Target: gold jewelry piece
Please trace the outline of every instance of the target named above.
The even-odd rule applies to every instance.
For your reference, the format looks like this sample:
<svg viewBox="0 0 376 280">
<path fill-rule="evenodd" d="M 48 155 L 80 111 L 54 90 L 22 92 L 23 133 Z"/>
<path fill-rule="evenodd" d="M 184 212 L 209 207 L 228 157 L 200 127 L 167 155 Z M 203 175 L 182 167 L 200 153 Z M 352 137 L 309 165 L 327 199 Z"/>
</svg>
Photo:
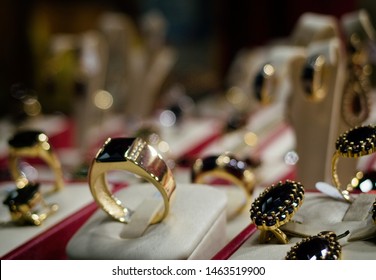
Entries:
<svg viewBox="0 0 376 280">
<path fill-rule="evenodd" d="M 313 102 L 318 102 L 325 98 L 326 94 L 326 90 L 324 82 L 325 57 L 322 55 L 314 55 L 316 56 L 309 57 L 303 69 L 301 78 L 304 91 L 308 99 Z"/>
<path fill-rule="evenodd" d="M 151 223 L 154 224 L 163 220 L 167 215 L 169 211 L 169 202 L 176 186 L 172 172 L 158 153 L 153 147 L 149 145 L 141 138 L 108 138 L 93 160 L 89 172 L 89 183 L 91 192 L 95 200 L 106 213 L 114 219 L 123 223 L 129 223 L 133 211 L 121 205 L 121 201 L 111 194 L 106 177 L 107 172 L 113 170 L 124 170 L 140 176 L 153 184 L 158 190 L 163 198 L 164 206 L 164 210 L 158 213 L 153 219 Z"/>
<path fill-rule="evenodd" d="M 376 127 L 371 125 L 366 126 L 362 126 L 356 127 L 351 129 L 339 136 L 335 144 L 336 151 L 334 153 L 332 159 L 332 179 L 334 184 L 343 197 L 346 201 L 351 202 L 352 200 L 350 193 L 353 189 L 353 188 L 350 182 L 344 189 L 340 182 L 339 177 L 337 173 L 337 169 L 338 161 L 340 157 L 352 158 L 356 158 L 374 153 L 376 150 Z"/>
<path fill-rule="evenodd" d="M 11 216 L 12 221 L 18 224 L 23 225 L 34 225 L 38 226 L 42 224 L 44 220 L 46 220 L 48 216 L 54 213 L 58 210 L 58 206 L 55 204 L 46 204 L 41 194 L 38 190 L 40 185 L 36 183 L 26 184 L 22 189 L 17 188 L 9 193 L 3 204 L 8 206 Z"/>
<path fill-rule="evenodd" d="M 256 200 L 252 203 L 250 211 L 250 218 L 259 230 L 261 230 L 260 239 L 261 244 L 270 241 L 273 234 L 280 243 L 284 244 L 288 243 L 288 239 L 284 232 L 278 228 L 290 221 L 291 219 L 303 202 L 304 198 L 304 189 L 303 185 L 297 182 L 289 180 L 284 181 L 286 182 L 280 182 L 265 189 Z"/>
<path fill-rule="evenodd" d="M 254 80 L 253 87 L 254 85 L 255 96 L 258 101 L 263 105 L 267 105 L 271 103 L 272 102 L 274 98 L 274 94 L 277 81 L 275 73 L 275 69 L 273 65 L 269 63 L 265 63 L 261 68 L 257 74 Z"/>
<path fill-rule="evenodd" d="M 40 158 L 51 168 L 55 176 L 55 182 L 53 191 L 60 191 L 64 186 L 63 174 L 60 162 L 48 141 L 48 138 L 46 134 L 42 132 L 34 130 L 26 130 L 17 132 L 8 142 L 9 144 L 9 167 L 11 175 L 18 188 L 22 188 L 30 183 L 28 179 L 22 172 L 19 167 L 19 162 L 20 158 Z"/>
<path fill-rule="evenodd" d="M 341 259 L 341 246 L 338 241 L 338 239 L 342 238 L 349 234 L 349 230 L 344 233 L 338 236 L 333 232 L 328 231 L 326 232 L 320 232 L 319 234 L 302 239 L 301 241 L 295 244 L 287 254 L 285 258 L 287 260 L 337 260 Z"/>
<path fill-rule="evenodd" d="M 369 61 L 369 57 L 363 42 L 356 33 L 351 35 L 347 44 L 349 54 L 347 60 L 347 67 L 348 77 L 342 98 L 341 110 L 343 119 L 349 126 L 353 127 L 361 124 L 368 118 L 370 111 L 369 93 L 371 89 L 371 85 L 369 77 L 372 71 Z"/>
<path fill-rule="evenodd" d="M 221 179 L 240 187 L 243 192 L 246 199 L 245 203 L 234 213 L 237 214 L 244 209 L 250 199 L 252 193 L 256 183 L 255 175 L 247 163 L 243 161 L 236 159 L 233 155 L 226 153 L 227 154 L 208 156 L 202 159 L 197 159 L 192 166 L 191 179 L 192 183 L 204 183 L 208 181 L 208 179 Z"/>
</svg>

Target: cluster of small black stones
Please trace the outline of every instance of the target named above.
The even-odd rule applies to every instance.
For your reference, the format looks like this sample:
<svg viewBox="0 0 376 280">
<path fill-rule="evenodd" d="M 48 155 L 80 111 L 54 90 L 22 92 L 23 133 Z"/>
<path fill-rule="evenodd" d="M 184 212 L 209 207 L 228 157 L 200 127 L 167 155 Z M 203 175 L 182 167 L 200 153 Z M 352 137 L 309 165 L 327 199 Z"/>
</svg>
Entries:
<svg viewBox="0 0 376 280">
<path fill-rule="evenodd" d="M 355 157 L 370 154 L 375 152 L 376 140 L 376 127 L 371 125 L 363 126 L 356 127 L 340 135 L 336 142 L 335 146 L 337 151 L 339 151 L 342 155 Z"/>
<path fill-rule="evenodd" d="M 311 236 L 303 239 L 291 248 L 291 249 L 287 254 L 285 258 L 287 260 L 338 260 L 340 257 L 341 247 L 337 240 L 336 234 L 332 232 L 322 232 L 317 235 Z"/>
<path fill-rule="evenodd" d="M 250 218 L 257 227 L 270 227 L 283 225 L 287 222 L 302 203 L 304 196 L 304 189 L 303 185 L 297 182 L 289 180 L 277 184 L 273 185 L 268 188 L 252 203 L 250 211 Z"/>
<path fill-rule="evenodd" d="M 372 218 L 375 223 L 376 223 L 376 199 L 374 203 L 373 202 L 372 214 Z"/>
</svg>

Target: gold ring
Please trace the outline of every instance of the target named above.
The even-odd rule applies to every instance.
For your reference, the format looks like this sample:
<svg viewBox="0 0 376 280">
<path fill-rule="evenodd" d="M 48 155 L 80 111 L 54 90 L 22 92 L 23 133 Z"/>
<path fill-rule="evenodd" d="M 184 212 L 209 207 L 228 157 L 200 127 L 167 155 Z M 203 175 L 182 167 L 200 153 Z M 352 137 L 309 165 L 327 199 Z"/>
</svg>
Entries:
<svg viewBox="0 0 376 280">
<path fill-rule="evenodd" d="M 356 158 L 374 153 L 376 150 L 376 127 L 371 125 L 366 125 L 353 128 L 342 134 L 338 138 L 335 144 L 336 151 L 334 153 L 332 159 L 332 179 L 334 184 L 340 193 L 347 202 L 352 202 L 352 199 L 350 193 L 353 189 L 353 188 L 350 182 L 346 187 L 342 187 L 337 173 L 337 169 L 338 161 L 340 157 L 351 158 Z"/>
<path fill-rule="evenodd" d="M 60 191 L 64 186 L 63 174 L 60 162 L 48 141 L 48 136 L 43 132 L 35 130 L 18 131 L 8 142 L 9 146 L 9 167 L 11 175 L 18 188 L 22 188 L 30 183 L 19 167 L 19 159 L 23 157 L 26 158 L 40 158 L 51 168 L 55 176 L 55 182 L 53 191 Z"/>
<path fill-rule="evenodd" d="M 246 198 L 245 203 L 239 207 L 239 209 L 234 213 L 235 215 L 242 211 L 244 207 L 250 199 L 252 193 L 256 183 L 255 175 L 247 163 L 237 159 L 231 154 L 226 153 L 219 155 L 208 156 L 201 159 L 197 159 L 192 166 L 191 179 L 192 183 L 203 183 L 207 182 L 208 178 L 221 179 L 240 187 Z"/>
<path fill-rule="evenodd" d="M 17 188 L 9 193 L 7 197 L 3 202 L 3 204 L 8 206 L 11 216 L 12 221 L 17 224 L 24 225 L 41 225 L 46 218 L 50 215 L 57 211 L 58 207 L 56 204 L 46 204 L 39 190 L 39 183 L 31 183 L 26 185 L 22 189 Z"/>
<path fill-rule="evenodd" d="M 284 244 L 288 243 L 288 239 L 285 233 L 278 228 L 290 221 L 293 216 L 302 204 L 304 199 L 304 189 L 303 185 L 297 182 L 289 180 L 284 181 L 286 182 L 280 182 L 272 185 L 263 191 L 257 199 L 252 203 L 250 211 L 250 218 L 256 226 L 261 232 L 260 239 L 260 243 L 267 243 L 272 237 L 273 234 L 280 243 Z"/>
<path fill-rule="evenodd" d="M 326 95 L 326 90 L 324 84 L 324 75 L 325 57 L 322 55 L 315 55 L 308 58 L 306 64 L 304 65 L 301 77 L 304 91 L 308 99 L 313 102 L 318 102 L 322 100 Z"/>
<path fill-rule="evenodd" d="M 341 246 L 337 240 L 346 236 L 350 233 L 349 231 L 337 236 L 334 232 L 328 231 L 324 231 L 316 235 L 307 237 L 303 239 L 299 242 L 294 245 L 287 254 L 285 258 L 287 260 L 337 260 L 341 259 Z"/>
<path fill-rule="evenodd" d="M 133 213 L 130 209 L 123 206 L 120 200 L 115 197 L 110 191 L 106 177 L 107 172 L 111 170 L 122 170 L 130 172 L 143 178 L 152 183 L 158 190 L 163 198 L 164 206 L 163 210 L 155 215 L 151 222 L 153 224 L 160 222 L 166 217 L 169 211 L 169 205 L 170 199 L 176 187 L 175 181 L 172 172 L 158 153 L 152 146 L 148 145 L 146 141 L 141 138 L 108 138 L 93 160 L 89 172 L 89 183 L 91 192 L 95 200 L 106 213 L 114 219 L 125 224 L 129 222 Z"/>
<path fill-rule="evenodd" d="M 274 93 L 277 81 L 275 73 L 275 69 L 273 65 L 269 63 L 265 63 L 261 68 L 255 77 L 253 84 L 256 99 L 263 105 L 267 105 L 271 103 L 272 102 L 274 98 L 273 93 Z"/>
</svg>

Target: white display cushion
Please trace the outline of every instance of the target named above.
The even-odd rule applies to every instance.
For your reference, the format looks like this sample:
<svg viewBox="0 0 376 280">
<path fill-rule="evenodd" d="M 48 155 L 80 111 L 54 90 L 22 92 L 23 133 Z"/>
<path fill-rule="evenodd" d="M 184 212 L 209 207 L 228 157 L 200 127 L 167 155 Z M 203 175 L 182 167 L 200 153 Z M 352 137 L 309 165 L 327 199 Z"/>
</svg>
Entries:
<svg viewBox="0 0 376 280">
<path fill-rule="evenodd" d="M 358 196 L 352 205 L 346 202 L 333 199 L 319 193 L 308 193 L 301 207 L 293 218 L 294 222 L 290 222 L 280 228 L 286 232 L 292 232 L 299 235 L 315 235 L 322 231 L 333 231 L 337 234 L 341 234 L 348 230 L 351 231 L 349 235 L 339 241 L 342 246 L 342 259 L 348 260 L 367 259 L 376 259 L 376 227 L 371 218 L 370 207 L 375 199 L 375 195 L 369 194 L 365 194 Z M 290 237 L 289 244 L 278 244 L 275 242 L 264 244 L 260 244 L 258 239 L 261 231 L 256 231 L 231 257 L 231 259 L 251 259 L 255 260 L 276 259 L 274 260 L 284 259 L 287 253 L 294 244 L 302 239 L 298 237 Z"/>
<path fill-rule="evenodd" d="M 178 184 L 171 205 L 169 214 L 161 223 L 150 225 L 140 237 L 134 238 L 122 238 L 121 235 L 126 225 L 113 220 L 102 209 L 98 210 L 74 236 L 67 245 L 67 254 L 70 259 L 160 259 L 164 260 L 171 259 L 209 259 L 226 244 L 226 239 L 226 215 L 226 209 L 227 199 L 224 193 L 210 186 L 195 184 Z M 135 209 L 145 198 L 154 196 L 158 191 L 149 183 L 131 185 L 117 192 L 115 196 L 131 209 Z"/>
<path fill-rule="evenodd" d="M 41 226 L 19 226 L 3 222 L 10 221 L 10 214 L 6 206 L 2 204 L 0 206 L 0 218 L 1 222 L 0 231 L 0 256 L 2 256 L 48 230 L 77 212 L 84 207 L 93 202 L 93 199 L 88 186 L 87 183 L 75 183 L 66 183 L 62 190 L 44 197 L 46 203 L 51 204 L 56 203 L 59 208 L 57 212 L 51 215 L 45 220 Z M 0 185 L 0 197 L 2 202 L 4 200 L 10 190 L 14 190 L 15 186 L 13 182 L 6 182 Z M 47 190 L 51 190 L 52 184 L 50 183 L 41 183 L 40 191 L 43 193 Z"/>
</svg>

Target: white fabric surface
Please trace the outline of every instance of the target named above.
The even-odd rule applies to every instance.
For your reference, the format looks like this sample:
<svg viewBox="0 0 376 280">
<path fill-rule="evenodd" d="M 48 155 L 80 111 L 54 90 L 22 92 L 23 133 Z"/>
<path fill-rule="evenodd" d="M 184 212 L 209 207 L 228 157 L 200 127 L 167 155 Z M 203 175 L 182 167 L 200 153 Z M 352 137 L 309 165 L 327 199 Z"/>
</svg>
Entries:
<svg viewBox="0 0 376 280">
<path fill-rule="evenodd" d="M 294 234 L 315 235 L 322 231 L 334 231 L 337 235 L 349 230 L 350 234 L 345 238 L 338 240 L 342 246 L 342 259 L 346 260 L 367 259 L 376 259 L 376 226 L 371 219 L 370 208 L 371 203 L 375 200 L 375 195 L 367 194 L 363 198 L 362 196 L 357 197 L 358 203 L 354 202 L 351 206 L 346 202 L 332 199 L 319 193 L 310 193 L 305 195 L 305 199 L 302 205 L 293 218 L 294 222 L 288 223 L 281 228 L 285 233 L 289 232 L 293 232 Z M 258 240 L 260 232 L 256 231 L 229 259 L 252 259 L 256 260 L 273 259 L 277 260 L 284 259 L 286 254 L 295 243 L 302 239 L 298 237 L 290 237 L 289 244 L 280 244 L 274 243 L 260 244 Z M 356 220 L 347 220 L 346 217 L 357 217 Z M 369 213 L 366 216 L 354 214 L 356 213 Z"/>
<path fill-rule="evenodd" d="M 58 204 L 59 208 L 57 212 L 47 218 L 41 226 L 18 226 L 7 223 L 2 223 L 0 226 L 0 256 L 2 256 L 40 234 L 53 227 L 53 226 L 79 211 L 81 209 L 93 201 L 93 199 L 88 186 L 87 183 L 65 183 L 64 189 L 59 192 L 43 197 L 48 204 L 54 203 Z M 2 202 L 7 195 L 8 192 L 16 187 L 13 182 L 0 184 L 0 196 Z M 1 222 L 5 222 L 10 221 L 10 215 L 6 206 L 2 204 L 0 206 L 0 218 Z M 47 183 L 42 183 L 40 189 L 42 193 L 47 189 L 51 189 L 51 184 Z"/>
<path fill-rule="evenodd" d="M 181 183 L 177 185 L 175 196 L 172 202 L 169 215 L 160 223 L 148 227 L 141 237 L 130 239 L 124 239 L 120 237 L 124 224 L 114 221 L 102 210 L 98 210 L 70 241 L 67 246 L 67 253 L 70 259 L 190 259 L 194 258 L 205 259 L 211 258 L 215 253 L 225 245 L 226 239 L 226 207 L 227 199 L 224 193 L 208 186 Z M 133 209 L 148 196 L 152 196 L 157 191 L 149 183 L 132 185 L 116 193 L 116 197 L 120 199 L 124 204 Z"/>
</svg>

